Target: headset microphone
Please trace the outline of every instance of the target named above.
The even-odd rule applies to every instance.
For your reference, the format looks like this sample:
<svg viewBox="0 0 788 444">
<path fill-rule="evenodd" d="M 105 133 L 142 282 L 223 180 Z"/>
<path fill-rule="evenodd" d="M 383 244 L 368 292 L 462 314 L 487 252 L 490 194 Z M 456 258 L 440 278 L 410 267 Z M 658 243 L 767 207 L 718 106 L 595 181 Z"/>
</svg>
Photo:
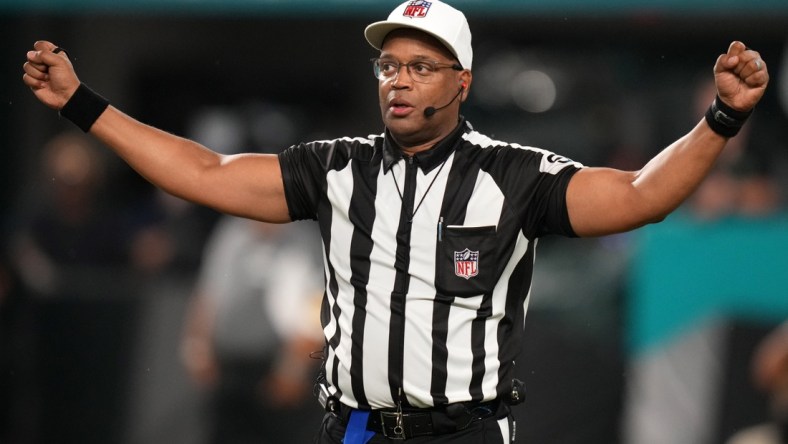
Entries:
<svg viewBox="0 0 788 444">
<path fill-rule="evenodd" d="M 446 105 L 437 108 L 430 106 L 424 109 L 424 116 L 428 118 L 435 114 L 436 112 L 445 108 L 451 105 L 460 95 L 466 87 L 466 83 L 463 83 L 458 92 Z"/>
</svg>

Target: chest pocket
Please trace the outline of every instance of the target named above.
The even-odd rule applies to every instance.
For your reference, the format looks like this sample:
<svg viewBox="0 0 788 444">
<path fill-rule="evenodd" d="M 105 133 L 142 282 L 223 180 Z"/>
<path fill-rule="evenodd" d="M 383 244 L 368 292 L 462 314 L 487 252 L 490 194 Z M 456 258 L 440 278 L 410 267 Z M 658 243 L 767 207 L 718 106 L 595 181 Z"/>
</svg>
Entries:
<svg viewBox="0 0 788 444">
<path fill-rule="evenodd" d="M 435 276 L 436 289 L 442 294 L 448 296 L 466 297 L 479 295 L 491 292 L 494 287 L 498 273 L 495 259 L 497 235 L 496 226 L 463 226 L 449 225 L 442 228 L 438 240 Z"/>
</svg>

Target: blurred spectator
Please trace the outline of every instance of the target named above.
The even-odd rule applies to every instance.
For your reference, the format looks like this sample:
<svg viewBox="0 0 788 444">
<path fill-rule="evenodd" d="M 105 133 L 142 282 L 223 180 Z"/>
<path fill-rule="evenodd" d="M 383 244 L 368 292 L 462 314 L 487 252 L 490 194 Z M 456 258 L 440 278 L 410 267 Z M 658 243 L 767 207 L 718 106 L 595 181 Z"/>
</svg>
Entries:
<svg viewBox="0 0 788 444">
<path fill-rule="evenodd" d="M 13 326 L 12 348 L 25 343 L 24 353 L 17 354 L 12 364 L 27 374 L 11 394 L 13 400 L 2 399 L 5 405 L 23 405 L 25 420 L 31 424 L 21 442 L 112 442 L 118 438 L 125 394 L 121 388 L 127 373 L 128 356 L 125 351 L 130 346 L 136 311 L 134 279 L 128 273 L 128 244 L 133 234 L 124 218 L 123 205 L 113 194 L 113 185 L 104 154 L 88 137 L 80 133 L 66 132 L 55 136 L 43 147 L 39 163 L 31 181 L 32 192 L 19 204 L 22 209 L 15 216 L 9 243 L 10 275 L 14 284 L 15 310 L 9 312 L 8 325 Z"/>
<path fill-rule="evenodd" d="M 107 196 L 106 169 L 104 158 L 88 137 L 80 134 L 68 132 L 56 136 L 47 143 L 42 152 L 40 170 L 36 172 L 35 185 L 41 195 L 33 197 L 37 201 L 24 203 L 31 208 L 29 216 L 22 216 L 12 247 L 14 262 L 26 286 L 41 296 L 52 296 L 73 280 L 73 272 L 79 273 L 83 267 L 97 267 L 101 269 L 123 265 L 127 259 L 124 250 L 125 235 L 120 230 L 123 225 L 110 204 Z"/>
<path fill-rule="evenodd" d="M 762 341 L 757 349 L 752 362 L 752 371 L 753 381 L 756 387 L 768 396 L 770 410 L 770 420 L 766 423 L 747 428 L 739 432 L 727 441 L 727 444 L 788 444 L 788 322 L 785 322 L 771 333 Z"/>
<path fill-rule="evenodd" d="M 308 443 L 322 416 L 310 394 L 319 361 L 310 358 L 310 352 L 322 349 L 323 342 L 319 324 L 319 307 L 323 281 L 316 228 L 301 224 L 277 225 L 226 216 L 218 224 L 206 247 L 203 264 L 186 322 L 182 347 L 183 361 L 194 382 L 210 392 L 210 442 L 227 444 L 254 443 Z"/>
</svg>

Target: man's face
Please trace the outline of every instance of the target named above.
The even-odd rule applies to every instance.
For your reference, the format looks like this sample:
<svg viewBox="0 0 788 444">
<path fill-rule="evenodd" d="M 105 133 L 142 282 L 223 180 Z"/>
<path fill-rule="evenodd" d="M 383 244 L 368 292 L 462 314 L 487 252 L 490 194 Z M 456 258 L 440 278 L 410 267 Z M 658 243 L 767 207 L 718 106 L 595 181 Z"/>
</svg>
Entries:
<svg viewBox="0 0 788 444">
<path fill-rule="evenodd" d="M 458 93 L 463 82 L 469 83 L 470 72 L 466 71 L 460 72 L 447 68 L 442 68 L 435 71 L 427 83 L 416 82 L 406 67 L 402 66 L 398 74 L 390 79 L 379 80 L 379 102 L 384 123 L 396 140 L 403 148 L 418 147 L 425 144 L 433 143 L 444 137 L 456 127 L 459 111 L 459 102 L 464 99 L 465 90 L 457 100 L 451 101 Z M 449 51 L 433 37 L 416 30 L 403 29 L 390 32 L 382 46 L 380 58 L 404 64 L 419 60 L 438 62 L 442 67 L 457 63 Z M 447 108 L 439 110 L 429 118 L 424 115 L 424 110 L 429 107 L 438 108 L 450 103 Z"/>
</svg>

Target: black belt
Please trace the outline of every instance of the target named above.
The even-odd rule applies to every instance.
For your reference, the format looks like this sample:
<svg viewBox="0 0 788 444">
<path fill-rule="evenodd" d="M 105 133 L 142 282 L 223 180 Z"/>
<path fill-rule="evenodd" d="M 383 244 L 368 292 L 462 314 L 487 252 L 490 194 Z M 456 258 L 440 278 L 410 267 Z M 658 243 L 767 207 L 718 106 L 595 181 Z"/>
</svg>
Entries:
<svg viewBox="0 0 788 444">
<path fill-rule="evenodd" d="M 469 426 L 473 421 L 493 417 L 501 417 L 508 414 L 508 406 L 497 401 L 482 403 L 458 403 L 439 408 L 427 408 L 423 409 L 405 408 L 400 412 L 395 409 L 371 410 L 367 425 L 367 430 L 380 434 L 392 439 L 406 439 L 415 437 L 448 434 L 461 430 Z M 351 413 L 354 409 L 341 404 L 337 415 L 344 425 L 347 425 Z"/>
</svg>

